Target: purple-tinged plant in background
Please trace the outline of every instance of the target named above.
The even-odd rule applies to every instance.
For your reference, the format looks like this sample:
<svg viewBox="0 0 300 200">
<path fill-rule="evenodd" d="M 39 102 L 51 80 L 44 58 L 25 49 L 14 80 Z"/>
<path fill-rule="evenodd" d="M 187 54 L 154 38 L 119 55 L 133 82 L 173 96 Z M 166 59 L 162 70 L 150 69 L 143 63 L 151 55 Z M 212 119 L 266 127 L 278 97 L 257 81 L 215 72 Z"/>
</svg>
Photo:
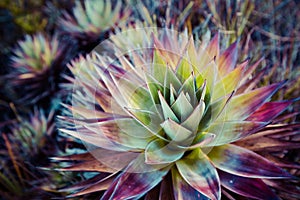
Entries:
<svg viewBox="0 0 300 200">
<path fill-rule="evenodd" d="M 17 103 L 33 104 L 45 97 L 53 95 L 58 91 L 58 85 L 61 73 L 64 71 L 64 67 L 67 61 L 72 58 L 72 48 L 66 42 L 64 43 L 60 42 L 59 38 L 55 35 L 51 37 L 40 33 L 33 36 L 27 35 L 24 40 L 18 42 L 18 46 L 14 49 L 14 55 L 11 57 L 13 69 L 12 73 L 8 75 L 8 79 L 12 79 L 12 84 L 20 96 L 20 98 Z"/>
<path fill-rule="evenodd" d="M 121 1 L 116 1 L 116 4 L 114 4 L 109 0 L 97 1 L 99 0 L 87 0 L 82 3 L 79 1 L 75 1 L 76 5 L 73 9 L 72 15 L 67 12 L 64 12 L 63 15 L 59 21 L 59 26 L 62 32 L 72 37 L 76 40 L 78 40 L 80 46 L 83 47 L 98 43 L 101 36 L 103 34 L 110 29 L 114 28 L 115 26 L 124 22 L 130 16 L 131 12 L 126 8 L 122 8 L 122 4 Z"/>
<path fill-rule="evenodd" d="M 35 109 L 34 113 L 29 116 L 29 120 L 24 117 L 18 116 L 18 121 L 11 126 L 10 127 L 11 131 L 6 133 L 1 133 L 1 139 L 3 139 L 5 148 L 1 148 L 0 155 L 1 161 L 0 184 L 0 193 L 2 198 L 7 199 L 17 199 L 32 198 L 32 196 L 37 196 L 40 198 L 49 198 L 55 196 L 50 192 L 45 190 L 44 188 L 50 187 L 52 182 L 50 173 L 42 170 L 36 171 L 37 167 L 41 166 L 47 163 L 48 156 L 52 155 L 56 152 L 57 148 L 54 144 L 52 137 L 55 131 L 55 127 L 53 119 L 54 112 L 52 112 L 48 115 L 45 114 L 43 110 Z"/>
</svg>

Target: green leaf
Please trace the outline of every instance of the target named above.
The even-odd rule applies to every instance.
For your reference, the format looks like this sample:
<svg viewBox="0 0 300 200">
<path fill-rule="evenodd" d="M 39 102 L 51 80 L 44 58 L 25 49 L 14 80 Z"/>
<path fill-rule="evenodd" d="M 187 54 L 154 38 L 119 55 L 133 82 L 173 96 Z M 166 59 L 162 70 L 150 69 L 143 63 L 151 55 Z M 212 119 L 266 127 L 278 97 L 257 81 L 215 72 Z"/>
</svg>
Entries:
<svg viewBox="0 0 300 200">
<path fill-rule="evenodd" d="M 191 99 L 190 101 L 192 106 L 194 107 L 197 103 L 196 91 L 195 84 L 195 77 L 193 73 L 191 73 L 191 74 L 188 78 L 183 84 L 179 90 L 178 93 L 185 92 L 183 93 L 188 93 Z"/>
<path fill-rule="evenodd" d="M 167 66 L 165 77 L 164 83 L 164 87 L 166 88 L 171 84 L 172 84 L 176 91 L 180 91 L 179 90 L 182 86 L 180 85 L 182 85 L 180 81 L 176 75 L 175 75 L 173 71 L 170 67 L 171 66 Z"/>
<path fill-rule="evenodd" d="M 112 77 L 114 82 L 116 86 L 120 93 L 127 103 L 127 107 L 137 108 L 142 109 L 146 109 L 153 106 L 153 103 L 151 99 L 152 98 L 148 91 L 143 85 L 137 85 L 132 82 L 131 81 L 124 78 L 120 78 L 118 81 L 113 75 Z"/>
<path fill-rule="evenodd" d="M 185 81 L 190 75 L 193 71 L 193 68 L 191 64 L 187 59 L 188 58 L 186 58 L 182 56 L 179 61 L 176 68 L 176 75 L 179 79 L 181 82 L 185 82 Z"/>
<path fill-rule="evenodd" d="M 162 123 L 161 126 L 165 132 L 170 138 L 172 141 L 181 142 L 188 142 L 184 140 L 187 140 L 192 134 L 192 132 L 191 131 L 187 129 L 170 119 L 168 119 Z M 188 143 L 184 145 L 189 145 Z"/>
<path fill-rule="evenodd" d="M 179 121 L 177 117 L 172 110 L 164 98 L 161 93 L 161 91 L 158 91 L 159 99 L 160 99 L 160 103 L 164 117 L 165 120 L 169 119 L 169 118 L 176 122 L 180 122 Z"/>
<path fill-rule="evenodd" d="M 194 109 L 193 108 L 186 96 L 183 92 L 181 92 L 178 97 L 175 101 L 171 107 L 172 111 L 173 110 L 177 117 L 180 121 L 184 121 L 190 116 Z"/>
<path fill-rule="evenodd" d="M 163 164 L 172 163 L 178 160 L 184 155 L 185 151 L 184 149 L 178 147 L 176 143 L 173 142 L 175 141 L 167 142 L 159 139 L 155 139 L 157 140 L 154 140 L 148 144 L 145 150 L 145 162 L 148 164 Z"/>
<path fill-rule="evenodd" d="M 219 177 L 217 172 L 214 166 L 210 162 L 208 157 L 198 148 L 194 150 L 189 155 L 182 159 L 176 162 L 176 165 L 180 174 L 187 183 L 199 192 L 213 200 L 220 200 L 221 196 L 221 190 Z"/>
<path fill-rule="evenodd" d="M 155 135 L 161 138 L 161 137 L 159 134 L 162 129 L 160 126 L 160 124 L 163 120 L 155 113 L 148 110 L 141 110 L 129 108 L 125 108 L 133 118 L 134 118 L 143 126 L 154 135 Z M 135 133 L 135 131 L 132 132 Z"/>
<path fill-rule="evenodd" d="M 205 68 L 201 73 L 202 73 L 202 77 L 205 77 L 205 79 L 207 82 L 207 87 L 210 92 L 213 92 L 213 86 L 214 86 L 217 79 L 218 73 L 217 66 L 214 61 L 211 61 Z"/>
<path fill-rule="evenodd" d="M 197 133 L 197 135 L 194 140 L 193 143 L 194 144 L 190 146 L 189 149 L 192 149 L 200 147 L 204 147 L 208 144 L 209 144 L 215 139 L 216 135 L 212 133 L 204 132 L 199 132 L 201 133 Z"/>
<path fill-rule="evenodd" d="M 266 123 L 262 122 L 242 121 L 218 121 L 213 123 L 205 130 L 204 131 L 206 132 L 213 133 L 217 136 L 216 137 L 213 142 L 207 145 L 208 146 L 216 146 L 225 144 L 233 142 L 243 138 L 257 131 L 266 125 Z"/>
<path fill-rule="evenodd" d="M 129 147 L 135 149 L 145 149 L 145 148 L 150 141 L 156 137 L 154 136 L 142 126 L 141 126 L 136 123 L 127 121 L 127 123 L 119 121 L 118 122 L 112 121 L 106 121 L 108 122 L 103 122 L 96 124 L 86 124 L 85 127 L 90 130 L 94 132 L 98 137 L 102 137 L 106 138 L 114 143 L 120 144 L 123 146 Z"/>
<path fill-rule="evenodd" d="M 190 62 L 192 65 L 193 70 L 195 74 L 199 74 L 199 69 L 200 71 L 198 64 L 199 56 L 198 58 L 197 52 L 195 47 L 195 43 L 193 37 L 194 36 L 190 36 L 190 38 L 186 47 L 187 51 L 187 57 L 188 57 Z"/>
<path fill-rule="evenodd" d="M 159 96 L 158 95 L 158 91 L 164 91 L 164 86 L 162 85 L 156 80 L 151 76 L 146 74 L 146 77 L 148 89 L 152 98 L 154 104 L 157 105 L 155 104 L 160 104 Z"/>
<path fill-rule="evenodd" d="M 177 93 L 172 84 L 170 84 L 170 105 L 171 105 L 175 102 L 175 98 L 176 99 L 178 94 Z"/>
<path fill-rule="evenodd" d="M 215 85 L 213 90 L 214 92 L 212 96 L 212 101 L 214 101 L 228 94 L 237 89 L 238 85 L 240 81 L 243 77 L 245 67 L 246 67 L 248 62 L 245 62 L 244 65 L 241 65 L 229 73 L 223 78 L 218 82 Z"/>
<path fill-rule="evenodd" d="M 167 63 L 164 60 L 159 54 L 157 49 L 154 49 L 153 56 L 152 73 L 151 73 L 154 78 L 162 85 L 164 85 L 164 81 L 166 76 L 167 67 Z"/>
<path fill-rule="evenodd" d="M 203 116 L 205 108 L 205 103 L 202 101 L 200 101 L 196 108 L 193 111 L 187 118 L 186 120 L 181 123 L 181 127 L 182 126 L 188 129 L 192 132 L 195 132 L 198 128 L 200 122 Z"/>
</svg>

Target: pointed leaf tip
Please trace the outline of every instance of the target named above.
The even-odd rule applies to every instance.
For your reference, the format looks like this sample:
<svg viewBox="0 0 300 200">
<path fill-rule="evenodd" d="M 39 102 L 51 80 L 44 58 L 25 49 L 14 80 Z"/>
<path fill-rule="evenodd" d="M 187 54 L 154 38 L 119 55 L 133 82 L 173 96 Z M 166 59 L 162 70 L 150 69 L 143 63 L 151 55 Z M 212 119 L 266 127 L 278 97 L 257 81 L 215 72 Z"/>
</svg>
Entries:
<svg viewBox="0 0 300 200">
<path fill-rule="evenodd" d="M 280 82 L 282 83 L 278 83 L 256 89 L 244 94 L 240 94 L 236 96 L 234 96 L 228 104 L 226 109 L 227 113 L 226 117 L 231 120 L 242 120 L 247 118 L 248 117 L 267 101 L 269 100 L 272 95 L 278 91 L 285 83 L 286 82 Z M 225 114 L 225 112 L 222 113 Z"/>
<path fill-rule="evenodd" d="M 237 62 L 238 50 L 238 41 L 236 41 L 227 48 L 220 56 L 217 61 L 217 62 L 221 76 L 225 76 L 227 74 L 235 68 Z"/>
<path fill-rule="evenodd" d="M 282 102 L 268 102 L 263 105 L 257 110 L 248 117 L 247 120 L 251 121 L 255 121 L 268 122 L 272 120 L 282 113 L 286 108 L 292 104 L 292 101 L 286 101 Z"/>
</svg>

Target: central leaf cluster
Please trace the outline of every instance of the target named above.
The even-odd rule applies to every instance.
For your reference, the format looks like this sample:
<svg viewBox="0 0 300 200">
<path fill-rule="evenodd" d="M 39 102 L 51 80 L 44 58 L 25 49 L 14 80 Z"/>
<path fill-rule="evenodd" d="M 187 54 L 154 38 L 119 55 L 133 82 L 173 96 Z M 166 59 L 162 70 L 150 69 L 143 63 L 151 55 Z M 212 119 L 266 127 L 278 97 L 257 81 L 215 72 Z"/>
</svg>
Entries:
<svg viewBox="0 0 300 200">
<path fill-rule="evenodd" d="M 127 108 L 127 111 L 142 125 L 152 133 L 155 137 L 151 139 L 145 149 L 146 163 L 151 164 L 158 164 L 171 163 L 180 159 L 186 151 L 203 146 L 212 140 L 214 135 L 203 131 L 210 119 L 210 111 L 209 107 L 210 99 L 210 93 L 209 84 L 202 74 L 198 72 L 198 69 L 192 66 L 186 59 L 182 58 L 175 69 L 168 65 L 159 54 L 158 52 L 154 51 L 154 55 L 152 68 L 152 72 L 144 74 L 146 85 L 136 89 L 130 95 L 131 104 L 136 108 Z"/>
</svg>

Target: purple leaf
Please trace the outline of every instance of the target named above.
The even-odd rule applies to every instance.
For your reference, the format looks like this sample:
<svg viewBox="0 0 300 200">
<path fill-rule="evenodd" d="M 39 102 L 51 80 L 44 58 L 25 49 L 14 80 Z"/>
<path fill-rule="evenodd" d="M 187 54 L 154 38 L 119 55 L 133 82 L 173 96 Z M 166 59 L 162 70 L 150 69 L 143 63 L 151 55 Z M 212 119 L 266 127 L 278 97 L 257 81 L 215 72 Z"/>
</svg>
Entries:
<svg viewBox="0 0 300 200">
<path fill-rule="evenodd" d="M 228 144 L 226 145 L 215 147 L 212 150 L 208 155 L 211 160 L 217 168 L 228 173 L 233 174 L 240 176 L 252 178 L 289 178 L 292 176 L 280 168 L 276 166 L 271 162 L 263 157 L 251 151 L 244 148 L 239 147 L 235 145 Z"/>
<path fill-rule="evenodd" d="M 114 181 L 104 194 L 101 199 L 103 200 L 110 199 L 126 199 L 139 198 L 153 188 L 162 181 L 163 178 L 167 173 L 169 169 L 165 168 L 159 167 L 161 169 L 156 169 L 149 165 L 145 164 L 144 159 L 144 155 L 141 154 L 138 158 L 131 163 Z"/>
<path fill-rule="evenodd" d="M 233 192 L 243 196 L 256 199 L 273 200 L 277 200 L 279 199 L 263 181 L 259 179 L 242 177 L 230 174 L 219 170 L 218 172 L 220 177 L 222 186 Z"/>
<path fill-rule="evenodd" d="M 161 181 L 159 196 L 159 200 L 174 200 L 173 191 L 173 187 L 171 173 L 168 173 L 164 178 L 162 182 Z"/>
<path fill-rule="evenodd" d="M 68 198 L 75 197 L 83 195 L 92 193 L 93 192 L 97 192 L 105 190 L 110 186 L 112 182 L 115 177 L 115 175 L 111 175 L 113 176 L 108 176 L 105 178 L 99 180 L 95 183 L 92 183 L 88 185 L 83 189 L 77 192 L 67 196 Z"/>
</svg>

